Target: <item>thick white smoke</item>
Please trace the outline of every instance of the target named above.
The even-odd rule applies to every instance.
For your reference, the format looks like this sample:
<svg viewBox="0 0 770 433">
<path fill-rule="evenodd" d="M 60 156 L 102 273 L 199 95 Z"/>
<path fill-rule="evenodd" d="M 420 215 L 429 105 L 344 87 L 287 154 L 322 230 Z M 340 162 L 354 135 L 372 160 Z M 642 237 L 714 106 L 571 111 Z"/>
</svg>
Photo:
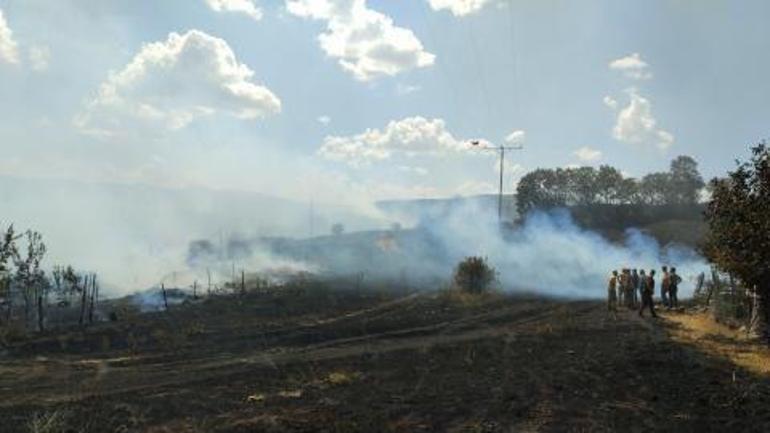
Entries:
<svg viewBox="0 0 770 433">
<path fill-rule="evenodd" d="M 496 213 L 476 207 L 464 207 L 453 212 L 445 219 L 424 224 L 443 244 L 448 256 L 455 262 L 468 255 L 486 256 L 497 271 L 504 290 L 528 290 L 554 296 L 593 298 L 606 297 L 606 282 L 612 270 L 626 268 L 655 269 L 659 279 L 662 265 L 675 266 L 684 280 L 680 290 L 681 296 L 688 296 L 692 293 L 694 276 L 708 269 L 706 262 L 689 248 L 681 246 L 661 247 L 655 239 L 635 229 L 627 230 L 624 244 L 612 243 L 598 234 L 578 227 L 566 210 L 532 213 L 522 226 L 508 233 L 499 228 Z"/>
</svg>

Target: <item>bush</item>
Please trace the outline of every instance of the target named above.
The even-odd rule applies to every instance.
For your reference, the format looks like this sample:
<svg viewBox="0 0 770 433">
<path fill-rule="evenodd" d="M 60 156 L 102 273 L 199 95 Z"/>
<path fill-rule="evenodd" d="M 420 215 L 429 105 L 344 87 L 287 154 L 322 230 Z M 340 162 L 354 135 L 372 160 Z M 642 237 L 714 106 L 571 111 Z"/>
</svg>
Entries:
<svg viewBox="0 0 770 433">
<path fill-rule="evenodd" d="M 456 287 L 465 292 L 472 293 L 482 293 L 488 291 L 496 280 L 496 273 L 495 269 L 489 266 L 485 258 L 472 256 L 466 258 L 457 265 L 454 274 L 454 283 Z"/>
</svg>

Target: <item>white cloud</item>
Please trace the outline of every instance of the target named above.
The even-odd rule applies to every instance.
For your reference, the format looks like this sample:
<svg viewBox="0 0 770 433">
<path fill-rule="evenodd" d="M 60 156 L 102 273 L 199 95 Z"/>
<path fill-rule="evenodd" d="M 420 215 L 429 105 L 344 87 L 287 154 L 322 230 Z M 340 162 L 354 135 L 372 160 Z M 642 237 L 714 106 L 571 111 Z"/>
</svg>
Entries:
<svg viewBox="0 0 770 433">
<path fill-rule="evenodd" d="M 342 68 L 352 74 L 358 80 L 369 81 L 382 76 L 393 76 L 410 69 L 432 66 L 436 56 L 424 50 L 422 43 L 411 30 L 395 26 L 391 18 L 367 7 L 366 0 L 286 0 L 287 11 L 301 17 L 323 20 L 327 23 L 326 32 L 318 36 L 321 47 L 328 56 L 337 59 Z"/>
<path fill-rule="evenodd" d="M 612 109 L 616 109 L 618 105 L 618 104 L 617 100 L 616 100 L 610 96 L 605 96 L 603 99 L 603 103 L 608 107 Z"/>
<path fill-rule="evenodd" d="M 158 126 L 170 130 L 180 129 L 201 116 L 223 113 L 241 119 L 254 119 L 281 112 L 281 101 L 268 89 L 251 81 L 255 73 L 247 66 L 239 62 L 226 41 L 193 29 L 184 34 L 171 33 L 167 40 L 144 45 L 127 66 L 120 71 L 111 73 L 108 79 L 100 86 L 97 96 L 88 102 L 87 107 L 75 118 L 75 124 L 83 132 L 105 136 L 113 135 L 119 131 L 129 131 L 140 125 Z"/>
<path fill-rule="evenodd" d="M 4 16 L 2 9 L 0 9 L 0 62 L 5 62 L 13 64 L 19 63 L 18 43 L 13 39 L 13 33 L 8 24 Z"/>
<path fill-rule="evenodd" d="M 506 136 L 505 141 L 510 144 L 519 145 L 523 144 L 526 138 L 526 132 L 522 130 L 515 130 Z"/>
<path fill-rule="evenodd" d="M 652 73 L 648 69 L 649 65 L 641 59 L 640 53 L 631 53 L 633 54 L 611 61 L 609 64 L 609 68 L 613 70 L 620 71 L 626 77 L 637 80 L 644 80 L 652 78 Z"/>
<path fill-rule="evenodd" d="M 595 161 L 600 159 L 603 155 L 601 151 L 586 146 L 582 147 L 574 152 L 573 153 L 580 161 L 589 162 Z"/>
<path fill-rule="evenodd" d="M 370 129 L 360 134 L 352 136 L 327 136 L 318 153 L 325 158 L 337 161 L 342 161 L 354 166 L 360 166 L 376 161 L 389 159 L 395 154 L 410 156 L 421 154 L 440 155 L 469 149 L 467 142 L 456 138 L 448 132 L 444 121 L 440 119 L 426 119 L 422 117 L 413 117 L 391 122 L 383 130 L 375 129 Z"/>
<path fill-rule="evenodd" d="M 261 9 L 257 7 L 252 0 L 205 0 L 208 6 L 213 10 L 217 12 L 229 12 L 242 13 L 257 21 L 261 19 L 263 15 Z"/>
<path fill-rule="evenodd" d="M 317 120 L 318 122 L 324 125 L 327 125 L 331 123 L 331 117 L 327 115 L 322 115 L 317 118 Z"/>
<path fill-rule="evenodd" d="M 29 49 L 28 56 L 31 68 L 36 71 L 43 71 L 47 69 L 49 65 L 50 55 L 50 48 L 46 46 L 34 46 Z"/>
<path fill-rule="evenodd" d="M 652 107 L 649 100 L 639 95 L 636 89 L 632 88 L 627 91 L 630 99 L 629 104 L 617 113 L 616 123 L 613 129 L 613 137 L 617 140 L 628 143 L 647 145 L 654 145 L 663 150 L 667 149 L 674 143 L 674 137 L 671 133 L 657 127 L 657 122 L 652 113 Z"/>
<path fill-rule="evenodd" d="M 492 1 L 490 0 L 428 0 L 431 7 L 434 11 L 444 10 L 448 10 L 455 16 L 465 16 L 477 12 Z"/>
</svg>

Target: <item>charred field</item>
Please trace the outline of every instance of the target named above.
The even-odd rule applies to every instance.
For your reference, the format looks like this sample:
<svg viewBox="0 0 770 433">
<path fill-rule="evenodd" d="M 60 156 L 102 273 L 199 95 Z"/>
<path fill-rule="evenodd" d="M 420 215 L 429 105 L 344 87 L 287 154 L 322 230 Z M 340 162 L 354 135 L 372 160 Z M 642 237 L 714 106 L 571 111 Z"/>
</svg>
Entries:
<svg viewBox="0 0 770 433">
<path fill-rule="evenodd" d="M 726 336 L 689 332 L 681 319 L 695 313 L 670 314 L 658 320 L 640 319 L 634 312 L 623 311 L 616 320 L 608 319 L 603 302 L 567 301 L 528 295 L 492 294 L 473 296 L 447 291 L 427 293 L 350 288 L 307 282 L 278 290 L 207 298 L 197 302 L 173 306 L 166 312 L 124 314 L 118 321 L 100 323 L 90 328 L 51 332 L 8 344 L 0 360 L 0 412 L 3 432 L 374 432 L 645 431 L 767 431 L 770 427 L 770 375 L 738 364 L 708 347 L 723 343 Z M 743 351 L 756 350 L 748 343 L 736 342 Z M 759 359 L 770 359 L 764 351 Z"/>
</svg>

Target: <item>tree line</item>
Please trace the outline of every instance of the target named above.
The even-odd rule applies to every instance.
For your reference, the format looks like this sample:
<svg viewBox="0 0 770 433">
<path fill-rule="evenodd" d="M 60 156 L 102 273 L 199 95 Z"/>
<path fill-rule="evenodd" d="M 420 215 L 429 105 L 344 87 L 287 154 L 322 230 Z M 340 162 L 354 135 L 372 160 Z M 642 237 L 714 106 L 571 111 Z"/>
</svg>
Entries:
<svg viewBox="0 0 770 433">
<path fill-rule="evenodd" d="M 598 168 L 588 167 L 545 169 L 541 168 L 530 172 L 521 178 L 517 187 L 517 210 L 520 215 L 525 215 L 532 210 L 559 207 L 609 205 L 645 205 L 650 206 L 673 205 L 694 205 L 698 203 L 701 191 L 705 185 L 695 160 L 688 156 L 679 156 L 672 161 L 667 172 L 650 173 L 639 179 L 624 176 L 620 170 L 608 165 L 603 165 Z"/>
<path fill-rule="evenodd" d="M 18 319 L 22 321 L 26 329 L 36 328 L 40 331 L 45 330 L 47 314 L 52 296 L 59 307 L 78 306 L 78 324 L 92 323 L 99 295 L 99 286 L 96 275 L 92 273 L 78 272 L 71 266 L 56 266 L 48 273 L 43 269 L 42 264 L 47 248 L 40 233 L 32 230 L 21 233 L 17 233 L 13 225 L 9 225 L 0 235 L 0 325 L 9 325 Z"/>
</svg>

